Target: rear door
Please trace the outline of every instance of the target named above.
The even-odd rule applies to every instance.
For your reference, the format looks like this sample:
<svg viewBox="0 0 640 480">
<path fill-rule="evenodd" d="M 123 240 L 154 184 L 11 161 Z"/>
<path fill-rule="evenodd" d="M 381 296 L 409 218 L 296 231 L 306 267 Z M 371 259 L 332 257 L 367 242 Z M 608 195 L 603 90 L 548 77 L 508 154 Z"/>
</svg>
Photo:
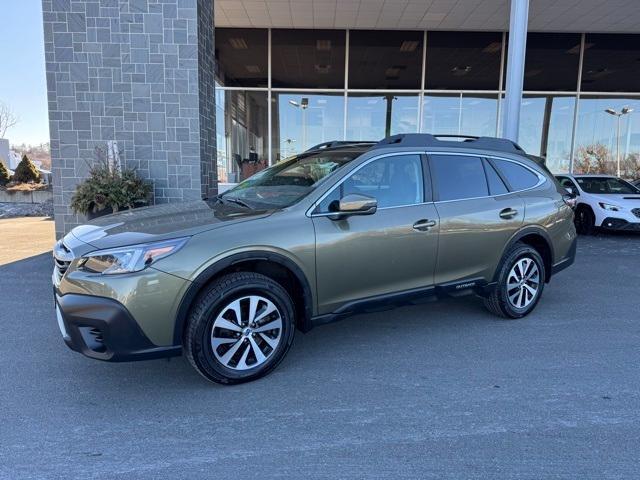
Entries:
<svg viewBox="0 0 640 480">
<path fill-rule="evenodd" d="M 504 248 L 510 237 L 523 225 L 524 215 L 524 203 L 517 193 L 510 193 L 504 179 L 499 175 L 490 162 L 480 156 L 439 153 L 428 155 L 434 189 L 435 204 L 440 220 L 440 234 L 435 279 L 437 286 L 460 282 L 469 283 L 491 281 L 497 265 L 503 254 Z"/>
</svg>

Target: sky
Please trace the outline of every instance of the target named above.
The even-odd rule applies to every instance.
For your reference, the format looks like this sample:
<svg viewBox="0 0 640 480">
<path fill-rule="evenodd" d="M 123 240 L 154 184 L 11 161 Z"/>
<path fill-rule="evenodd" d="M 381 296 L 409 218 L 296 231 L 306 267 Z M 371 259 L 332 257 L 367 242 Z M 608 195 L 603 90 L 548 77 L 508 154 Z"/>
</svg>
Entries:
<svg viewBox="0 0 640 480">
<path fill-rule="evenodd" d="M 41 0 L 0 0 L 0 15 L 2 26 L 0 30 L 0 101 L 9 105 L 19 118 L 18 124 L 9 130 L 6 135 L 13 146 L 25 143 L 35 145 L 49 141 L 47 101 Z"/>
</svg>

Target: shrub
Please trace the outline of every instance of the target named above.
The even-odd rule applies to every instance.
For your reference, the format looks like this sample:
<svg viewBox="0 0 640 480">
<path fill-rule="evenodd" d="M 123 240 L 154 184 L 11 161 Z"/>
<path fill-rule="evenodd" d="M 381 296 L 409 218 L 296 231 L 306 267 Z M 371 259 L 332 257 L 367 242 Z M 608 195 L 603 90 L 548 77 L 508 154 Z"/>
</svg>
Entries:
<svg viewBox="0 0 640 480">
<path fill-rule="evenodd" d="M 5 185 L 9 182 L 10 178 L 8 169 L 6 167 L 2 161 L 0 159 L 0 186 L 4 186 Z"/>
<path fill-rule="evenodd" d="M 152 186 L 137 176 L 133 169 L 126 169 L 120 170 L 111 166 L 103 160 L 91 168 L 89 177 L 78 185 L 71 202 L 71 208 L 77 213 L 87 214 L 99 212 L 110 206 L 114 213 L 123 208 L 131 208 L 148 204 L 151 198 Z"/>
<path fill-rule="evenodd" d="M 40 181 L 40 175 L 36 167 L 27 156 L 26 154 L 25 154 L 15 170 L 14 175 L 12 180 L 17 183 L 30 183 L 28 182 L 39 183 Z"/>
</svg>

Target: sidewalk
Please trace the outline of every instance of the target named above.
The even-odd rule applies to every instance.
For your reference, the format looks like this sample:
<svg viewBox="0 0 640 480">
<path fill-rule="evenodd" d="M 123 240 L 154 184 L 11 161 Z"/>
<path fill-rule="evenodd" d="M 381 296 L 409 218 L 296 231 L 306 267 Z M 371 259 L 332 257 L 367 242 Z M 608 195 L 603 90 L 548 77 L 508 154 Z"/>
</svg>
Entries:
<svg viewBox="0 0 640 480">
<path fill-rule="evenodd" d="M 50 251 L 55 241 L 54 224 L 53 220 L 48 217 L 18 217 L 20 218 L 0 219 L 0 265 L 6 264 L 41 254 Z"/>
</svg>

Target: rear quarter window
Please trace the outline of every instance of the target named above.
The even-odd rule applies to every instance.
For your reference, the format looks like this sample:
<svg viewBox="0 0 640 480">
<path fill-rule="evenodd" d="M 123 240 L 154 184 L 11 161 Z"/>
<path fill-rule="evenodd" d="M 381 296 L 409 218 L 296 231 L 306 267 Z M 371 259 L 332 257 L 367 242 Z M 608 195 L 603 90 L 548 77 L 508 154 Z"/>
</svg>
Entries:
<svg viewBox="0 0 640 480">
<path fill-rule="evenodd" d="M 495 165 L 506 180 L 513 191 L 525 190 L 526 189 L 531 188 L 538 184 L 539 180 L 537 175 L 527 168 L 515 162 L 497 159 L 492 159 Z"/>
</svg>

